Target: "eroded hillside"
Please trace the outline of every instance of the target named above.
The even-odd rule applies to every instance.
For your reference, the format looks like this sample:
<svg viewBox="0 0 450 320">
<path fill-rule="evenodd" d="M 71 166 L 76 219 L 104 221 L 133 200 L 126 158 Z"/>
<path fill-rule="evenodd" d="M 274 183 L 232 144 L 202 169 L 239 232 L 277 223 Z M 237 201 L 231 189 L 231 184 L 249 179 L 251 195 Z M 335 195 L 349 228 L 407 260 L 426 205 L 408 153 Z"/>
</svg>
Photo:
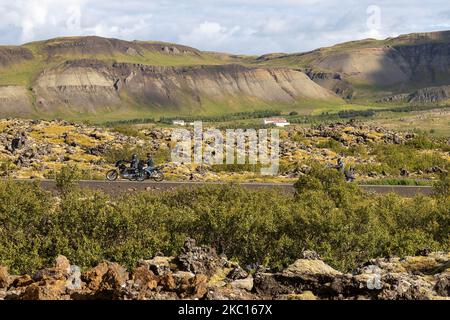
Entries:
<svg viewBox="0 0 450 320">
<path fill-rule="evenodd" d="M 365 96 L 382 95 L 397 92 L 408 93 L 414 89 L 450 84 L 450 31 L 439 32 L 410 34 L 384 40 L 378 40 L 370 39 L 345 43 L 300 54 L 290 54 L 270 56 L 264 56 L 260 63 L 269 66 L 287 66 L 304 68 L 315 74 L 319 73 L 338 74 L 331 78 L 340 81 L 342 87 L 351 82 L 355 96 Z M 338 86 L 336 90 L 336 82 L 323 82 L 323 77 L 319 77 L 319 83 L 343 96 L 347 96 L 348 91 L 342 91 Z"/>
<path fill-rule="evenodd" d="M 313 103 L 322 102 L 337 105 L 343 101 L 332 92 L 316 84 L 301 71 L 285 68 L 262 68 L 244 63 L 251 58 L 203 52 L 193 48 L 168 43 L 129 41 L 96 37 L 73 37 L 32 43 L 19 47 L 9 47 L 0 49 L 0 112 L 4 115 L 23 115 L 51 117 L 74 117 L 86 115 L 103 116 L 108 112 L 120 117 L 132 111 L 136 114 L 164 113 L 205 114 L 223 113 L 248 109 L 287 108 L 295 109 Z"/>
</svg>

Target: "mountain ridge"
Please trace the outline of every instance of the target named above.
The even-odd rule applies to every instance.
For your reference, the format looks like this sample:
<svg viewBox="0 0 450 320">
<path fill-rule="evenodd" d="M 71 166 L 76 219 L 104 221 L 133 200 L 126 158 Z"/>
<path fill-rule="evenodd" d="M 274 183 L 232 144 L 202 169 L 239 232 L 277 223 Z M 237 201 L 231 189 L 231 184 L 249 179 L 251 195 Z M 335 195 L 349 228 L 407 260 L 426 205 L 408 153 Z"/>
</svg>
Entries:
<svg viewBox="0 0 450 320">
<path fill-rule="evenodd" d="M 411 94 L 421 89 L 450 85 L 450 31 L 410 34 L 382 40 L 366 39 L 347 42 L 306 52 L 293 54 L 271 53 L 259 56 L 252 56 L 203 51 L 184 45 L 153 41 L 129 41 L 95 36 L 77 37 L 64 37 L 28 43 L 20 46 L 0 46 L 0 115 L 57 116 L 100 114 L 106 111 L 126 115 L 130 110 L 135 114 L 210 114 L 265 109 L 307 112 L 317 105 L 337 106 L 363 100 L 372 103 L 385 103 L 387 97 Z M 411 99 L 402 103 L 442 103 L 440 96 L 435 99 Z M 434 89 L 425 92 L 442 92 Z M 128 74 L 121 74 L 126 69 Z"/>
</svg>

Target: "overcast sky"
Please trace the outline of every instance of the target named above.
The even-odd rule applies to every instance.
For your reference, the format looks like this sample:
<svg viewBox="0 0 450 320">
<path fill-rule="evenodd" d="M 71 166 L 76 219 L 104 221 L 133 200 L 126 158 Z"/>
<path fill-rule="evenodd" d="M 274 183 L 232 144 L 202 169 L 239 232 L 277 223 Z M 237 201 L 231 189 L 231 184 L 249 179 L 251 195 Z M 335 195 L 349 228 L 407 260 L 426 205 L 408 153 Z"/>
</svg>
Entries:
<svg viewBox="0 0 450 320">
<path fill-rule="evenodd" d="M 318 0 L 192 0 L 188 1 L 170 0 L 154 0 L 148 1 L 124 0 L 0 0 L 0 44 L 17 44 L 60 36 L 77 35 L 94 35 L 132 40 L 157 40 L 185 44 L 204 50 L 251 54 L 258 54 L 274 52 L 301 52 L 346 41 L 370 37 L 381 38 L 407 33 L 450 29 L 450 0 L 400 0 L 396 1 Z"/>
</svg>

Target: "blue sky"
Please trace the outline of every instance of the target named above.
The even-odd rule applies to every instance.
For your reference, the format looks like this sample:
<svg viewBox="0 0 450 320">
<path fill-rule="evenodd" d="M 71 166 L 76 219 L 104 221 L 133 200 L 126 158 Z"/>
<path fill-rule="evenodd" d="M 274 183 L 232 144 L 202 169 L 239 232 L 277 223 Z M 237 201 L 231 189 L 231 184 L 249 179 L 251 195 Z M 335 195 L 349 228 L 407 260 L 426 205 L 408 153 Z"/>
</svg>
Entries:
<svg viewBox="0 0 450 320">
<path fill-rule="evenodd" d="M 71 35 L 94 35 L 132 40 L 155 40 L 181 43 L 205 50 L 249 54 L 260 54 L 274 52 L 301 52 L 346 41 L 371 37 L 376 38 L 384 38 L 406 33 L 443 30 L 450 29 L 450 2 L 446 0 L 431 0 L 427 1 L 411 0 L 388 1 L 324 0 L 195 0 L 188 1 L 164 0 L 141 1 L 131 0 L 20 0 L 0 0 L 0 44 L 19 44 L 31 41 Z"/>
</svg>

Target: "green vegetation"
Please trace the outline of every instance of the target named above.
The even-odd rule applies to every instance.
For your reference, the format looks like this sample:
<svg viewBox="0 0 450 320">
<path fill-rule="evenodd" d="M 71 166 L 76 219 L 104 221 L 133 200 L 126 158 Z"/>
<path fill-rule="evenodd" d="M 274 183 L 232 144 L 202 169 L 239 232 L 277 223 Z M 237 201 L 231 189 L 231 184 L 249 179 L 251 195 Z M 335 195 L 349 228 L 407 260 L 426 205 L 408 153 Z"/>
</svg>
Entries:
<svg viewBox="0 0 450 320">
<path fill-rule="evenodd" d="M 424 171 L 432 167 L 449 168 L 450 166 L 450 162 L 439 154 L 434 152 L 419 152 L 415 149 L 407 145 L 388 145 L 378 144 L 373 146 L 373 148 L 370 154 L 375 155 L 378 162 L 382 163 L 380 169 L 392 174 L 398 174 L 400 169 L 405 169 L 409 171 Z"/>
<path fill-rule="evenodd" d="M 124 135 L 129 136 L 141 138 L 144 138 L 145 136 L 143 133 L 137 130 L 131 126 L 123 125 L 117 125 L 119 126 L 114 126 L 112 129 L 112 131 L 120 133 Z"/>
<path fill-rule="evenodd" d="M 258 119 L 267 117 L 278 116 L 282 115 L 280 111 L 272 110 L 262 110 L 260 111 L 255 111 L 241 112 L 226 114 L 215 116 L 193 116 L 187 117 L 183 116 L 179 117 L 161 117 L 160 120 L 161 123 L 172 124 L 172 120 L 183 120 L 187 122 L 201 121 L 206 122 L 220 122 L 237 120 L 252 119 Z"/>
<path fill-rule="evenodd" d="M 361 144 L 346 146 L 340 142 L 332 138 L 328 138 L 315 144 L 316 148 L 328 149 L 342 156 L 352 156 L 364 160 L 371 158 L 375 159 L 377 163 L 356 163 L 352 164 L 358 173 L 365 174 L 373 173 L 382 174 L 389 174 L 393 176 L 398 176 L 401 170 L 405 169 L 410 172 L 425 172 L 435 167 L 438 171 L 450 169 L 450 160 L 444 153 L 450 151 L 450 147 L 446 139 L 436 138 L 424 133 L 417 135 L 403 144 L 391 144 L 370 142 L 365 144 Z M 382 179 L 387 184 L 412 184 L 412 181 L 401 179 Z M 423 182 L 425 185 L 430 183 Z"/>
<path fill-rule="evenodd" d="M 425 180 L 407 179 L 387 178 L 383 178 L 381 179 L 380 179 L 364 181 L 359 182 L 360 185 L 388 185 L 397 186 L 395 185 L 402 186 L 432 186 L 433 182 L 429 180 Z"/>
<path fill-rule="evenodd" d="M 434 186 L 435 188 L 435 193 L 438 195 L 445 197 L 450 197 L 450 174 L 446 173 L 442 173 L 444 174 L 441 174 L 439 181 L 436 182 Z"/>
<path fill-rule="evenodd" d="M 59 190 L 64 193 L 67 192 L 75 186 L 75 184 L 76 180 L 80 179 L 80 173 L 77 167 L 68 165 L 62 167 L 60 172 L 56 174 L 56 185 Z"/>
<path fill-rule="evenodd" d="M 432 110 L 405 112 L 382 112 L 378 113 L 372 118 L 366 119 L 370 122 L 376 125 L 395 130 L 401 131 L 423 133 L 427 133 L 435 137 L 443 137 L 447 139 L 450 135 L 450 109 L 448 108 L 436 108 Z"/>
<path fill-rule="evenodd" d="M 125 125 L 144 124 L 155 123 L 155 119 L 153 118 L 138 118 L 134 119 L 128 119 L 111 121 L 107 121 L 103 124 L 108 127 L 112 127 L 120 125 Z"/>
<path fill-rule="evenodd" d="M 260 172 L 262 166 L 260 163 L 256 164 L 249 164 L 246 160 L 246 164 L 216 164 L 211 166 L 211 171 L 216 172 L 253 172 L 255 173 Z"/>
<path fill-rule="evenodd" d="M 61 194 L 58 202 L 51 194 L 40 189 L 37 184 L 0 181 L 0 264 L 9 266 L 12 272 L 30 272 L 45 264 L 50 264 L 58 254 L 64 254 L 74 263 L 86 269 L 104 259 L 120 262 L 132 268 L 139 259 L 152 257 L 158 250 L 168 255 L 177 253 L 187 235 L 196 238 L 199 243 L 211 245 L 221 252 L 243 264 L 260 263 L 273 267 L 281 267 L 297 258 L 304 249 L 316 250 L 328 263 L 342 270 L 347 270 L 371 258 L 389 255 L 407 255 L 426 247 L 435 250 L 448 250 L 450 246 L 450 198 L 448 194 L 448 180 L 440 183 L 447 188 L 439 187 L 439 192 L 433 197 L 418 196 L 409 200 L 395 195 L 367 195 L 355 185 L 344 182 L 340 174 L 332 170 L 314 167 L 310 174 L 301 178 L 296 185 L 298 191 L 297 195 L 284 195 L 271 190 L 246 190 L 234 185 L 214 186 L 157 193 L 137 193 L 111 197 L 100 192 L 71 188 Z"/>
</svg>

